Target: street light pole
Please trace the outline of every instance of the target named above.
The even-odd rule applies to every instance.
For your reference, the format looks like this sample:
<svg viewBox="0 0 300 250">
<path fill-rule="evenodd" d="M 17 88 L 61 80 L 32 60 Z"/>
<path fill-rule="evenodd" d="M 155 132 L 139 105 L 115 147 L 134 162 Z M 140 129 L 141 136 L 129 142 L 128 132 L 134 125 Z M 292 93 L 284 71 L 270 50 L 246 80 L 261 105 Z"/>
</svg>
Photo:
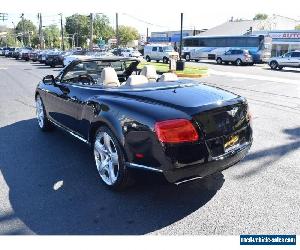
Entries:
<svg viewBox="0 0 300 250">
<path fill-rule="evenodd" d="M 181 13 L 181 22 L 180 37 L 180 51 L 179 54 L 180 52 L 179 56 L 181 62 L 182 58 L 182 56 L 181 58 L 182 54 L 182 43 L 183 29 L 183 13 Z"/>
</svg>

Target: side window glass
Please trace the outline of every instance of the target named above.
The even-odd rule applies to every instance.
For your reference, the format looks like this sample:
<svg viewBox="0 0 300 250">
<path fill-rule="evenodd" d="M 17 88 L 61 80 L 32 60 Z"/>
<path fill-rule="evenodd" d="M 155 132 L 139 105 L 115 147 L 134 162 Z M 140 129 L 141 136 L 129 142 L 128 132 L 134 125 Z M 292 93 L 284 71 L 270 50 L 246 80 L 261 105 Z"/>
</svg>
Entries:
<svg viewBox="0 0 300 250">
<path fill-rule="evenodd" d="M 153 51 L 157 51 L 157 47 L 153 47 L 152 50 Z"/>
<path fill-rule="evenodd" d="M 79 76 L 86 74 L 87 74 L 87 70 L 85 68 L 83 63 L 78 63 L 66 72 L 62 78 L 61 82 L 66 83 L 78 84 L 79 82 Z"/>
<path fill-rule="evenodd" d="M 300 52 L 293 52 L 291 56 L 292 57 L 300 57 Z"/>
<path fill-rule="evenodd" d="M 159 52 L 163 52 L 163 48 L 161 47 L 159 47 Z"/>
</svg>

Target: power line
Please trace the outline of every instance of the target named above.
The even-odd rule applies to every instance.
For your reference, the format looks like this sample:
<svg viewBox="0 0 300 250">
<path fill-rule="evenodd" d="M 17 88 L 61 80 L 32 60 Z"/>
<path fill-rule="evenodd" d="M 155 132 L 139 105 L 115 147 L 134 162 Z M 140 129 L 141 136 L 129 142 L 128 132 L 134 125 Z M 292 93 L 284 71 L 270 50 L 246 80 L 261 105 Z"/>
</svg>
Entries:
<svg viewBox="0 0 300 250">
<path fill-rule="evenodd" d="M 169 26 L 165 26 L 152 23 L 149 22 L 133 16 L 129 14 L 125 13 L 123 13 L 121 14 L 132 18 L 133 19 L 134 19 L 140 22 L 144 23 L 148 25 L 155 26 L 163 28 L 165 28 L 169 29 Z"/>
</svg>

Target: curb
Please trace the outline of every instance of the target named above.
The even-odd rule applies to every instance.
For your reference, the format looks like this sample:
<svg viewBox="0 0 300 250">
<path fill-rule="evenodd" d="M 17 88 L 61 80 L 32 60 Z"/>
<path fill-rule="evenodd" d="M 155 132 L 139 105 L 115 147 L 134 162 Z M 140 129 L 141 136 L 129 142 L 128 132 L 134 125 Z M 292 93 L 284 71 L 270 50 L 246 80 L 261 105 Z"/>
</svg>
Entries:
<svg viewBox="0 0 300 250">
<path fill-rule="evenodd" d="M 181 73 L 183 74 L 179 73 L 177 73 L 175 74 L 179 77 L 194 78 L 199 78 L 209 76 L 209 75 L 208 73 L 202 74 L 185 74 Z"/>
</svg>

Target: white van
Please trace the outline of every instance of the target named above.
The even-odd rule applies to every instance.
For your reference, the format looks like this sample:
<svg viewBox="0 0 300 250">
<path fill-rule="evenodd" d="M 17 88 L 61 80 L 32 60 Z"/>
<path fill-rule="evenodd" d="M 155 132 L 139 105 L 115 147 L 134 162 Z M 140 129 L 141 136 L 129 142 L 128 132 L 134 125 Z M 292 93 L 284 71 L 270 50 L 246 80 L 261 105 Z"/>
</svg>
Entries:
<svg viewBox="0 0 300 250">
<path fill-rule="evenodd" d="M 168 63 L 170 57 L 172 56 L 176 57 L 175 59 L 179 60 L 179 56 L 178 52 L 176 52 L 172 46 L 168 45 L 163 45 L 154 44 L 150 45 L 146 45 L 144 48 L 144 58 L 149 62 L 152 60 L 156 60 L 157 62 L 162 61 L 165 63 Z"/>
</svg>

